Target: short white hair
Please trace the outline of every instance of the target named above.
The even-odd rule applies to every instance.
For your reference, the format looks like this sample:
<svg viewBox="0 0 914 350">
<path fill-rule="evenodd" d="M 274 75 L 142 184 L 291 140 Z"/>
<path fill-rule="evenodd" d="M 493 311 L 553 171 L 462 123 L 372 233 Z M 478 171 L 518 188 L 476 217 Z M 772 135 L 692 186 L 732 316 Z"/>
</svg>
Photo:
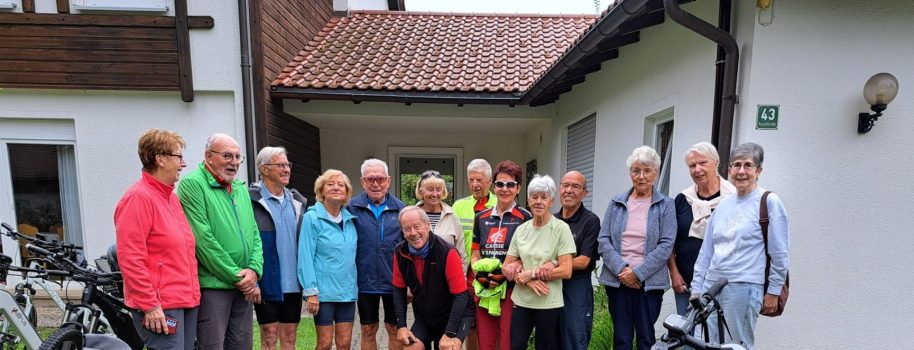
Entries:
<svg viewBox="0 0 914 350">
<path fill-rule="evenodd" d="M 654 149 L 646 145 L 635 148 L 631 154 L 627 159 L 626 163 L 626 167 L 630 170 L 635 162 L 639 162 L 644 165 L 652 167 L 655 170 L 659 170 L 661 160 L 658 154 Z"/>
<path fill-rule="evenodd" d="M 360 171 L 361 176 L 365 176 L 368 167 L 372 167 L 379 166 L 383 167 L 385 175 L 389 175 L 388 168 L 387 164 L 383 161 L 379 159 L 375 158 L 369 158 L 364 161 L 361 166 Z"/>
<path fill-rule="evenodd" d="M 267 164 L 271 161 L 273 157 L 280 155 L 288 155 L 286 150 L 283 146 L 273 147 L 268 146 L 261 149 L 258 154 L 256 158 L 256 164 L 258 168 L 263 165 Z"/>
<path fill-rule="evenodd" d="M 539 194 L 543 193 L 548 195 L 550 199 L 555 197 L 556 189 L 556 185 L 553 179 L 548 175 L 542 175 L 536 174 L 532 180 L 529 183 L 527 191 L 528 197 L 529 197 L 535 194 Z"/>
<path fill-rule="evenodd" d="M 467 174 L 473 171 L 482 171 L 486 178 L 492 178 L 492 168 L 490 164 L 484 159 L 478 158 L 470 161 L 467 167 Z"/>
<path fill-rule="evenodd" d="M 688 166 L 688 158 L 690 153 L 694 152 L 703 157 L 707 158 L 711 160 L 715 163 L 719 165 L 720 161 L 719 154 L 715 146 L 709 142 L 703 141 L 693 145 L 686 151 L 684 155 L 684 159 Z"/>
</svg>

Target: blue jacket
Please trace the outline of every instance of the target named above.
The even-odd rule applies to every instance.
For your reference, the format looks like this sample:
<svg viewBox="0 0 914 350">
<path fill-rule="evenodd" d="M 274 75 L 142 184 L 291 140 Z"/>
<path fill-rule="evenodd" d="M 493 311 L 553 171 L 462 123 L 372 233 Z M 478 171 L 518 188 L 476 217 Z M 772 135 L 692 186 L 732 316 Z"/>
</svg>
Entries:
<svg viewBox="0 0 914 350">
<path fill-rule="evenodd" d="M 292 250 L 293 254 L 297 254 L 297 244 L 290 247 L 278 247 L 276 240 L 276 226 L 274 222 L 268 205 L 262 195 L 260 180 L 249 187 L 249 194 L 251 198 L 254 215 L 260 233 L 263 250 L 263 273 L 259 282 L 259 286 L 262 292 L 263 299 L 269 301 L 283 301 L 281 278 L 281 270 L 283 269 L 278 252 L 279 248 Z M 296 189 L 288 189 L 291 199 L 296 218 L 296 237 L 300 234 L 302 219 L 307 200 Z"/>
<path fill-rule="evenodd" d="M 359 238 L 356 259 L 359 272 L 358 285 L 360 293 L 377 294 L 393 294 L 392 278 L 393 260 L 396 245 L 403 240 L 399 222 L 399 212 L 405 205 L 398 199 L 389 193 L 385 196 L 386 206 L 377 220 L 369 206 L 371 202 L 367 194 L 363 192 L 351 200 L 347 208 L 354 217 Z"/>
<path fill-rule="evenodd" d="M 342 229 L 339 224 L 332 221 L 323 203 L 318 202 L 307 210 L 304 216 L 299 237 L 298 278 L 304 289 L 304 296 L 318 295 L 319 302 L 349 302 L 356 301 L 358 296 L 355 254 L 357 242 L 357 235 L 353 217 L 344 207 L 341 212 L 342 218 Z"/>
<path fill-rule="evenodd" d="M 675 205 L 672 199 L 658 192 L 655 187 L 652 192 L 651 205 L 648 210 L 644 260 L 640 266 L 633 268 L 634 273 L 642 283 L 644 290 L 662 290 L 670 287 L 667 261 L 671 254 L 675 239 L 677 226 Z M 599 279 L 599 283 L 613 287 L 619 287 L 620 283 L 618 275 L 628 265 L 622 257 L 621 252 L 622 234 L 627 225 L 627 201 L 633 190 L 632 189 L 613 198 L 606 210 L 598 238 L 599 250 L 604 262 Z"/>
</svg>

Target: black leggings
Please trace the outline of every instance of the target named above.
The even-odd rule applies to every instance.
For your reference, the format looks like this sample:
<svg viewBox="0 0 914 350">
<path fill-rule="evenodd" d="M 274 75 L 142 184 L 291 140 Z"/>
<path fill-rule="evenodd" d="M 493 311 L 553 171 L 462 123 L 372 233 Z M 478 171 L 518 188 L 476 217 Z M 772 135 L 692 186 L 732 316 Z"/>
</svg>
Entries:
<svg viewBox="0 0 914 350">
<path fill-rule="evenodd" d="M 547 350 L 560 349 L 560 328 L 561 308 L 549 309 L 531 309 L 515 305 L 512 314 L 510 334 L 511 344 L 510 350 L 523 350 L 527 349 L 527 344 L 533 330 L 536 329 L 535 344 L 536 350 Z"/>
</svg>

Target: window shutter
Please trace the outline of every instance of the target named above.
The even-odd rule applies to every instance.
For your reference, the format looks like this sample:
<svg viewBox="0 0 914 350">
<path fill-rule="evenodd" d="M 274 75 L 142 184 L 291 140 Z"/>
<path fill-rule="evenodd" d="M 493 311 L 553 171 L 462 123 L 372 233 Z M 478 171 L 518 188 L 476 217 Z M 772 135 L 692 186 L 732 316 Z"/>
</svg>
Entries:
<svg viewBox="0 0 914 350">
<path fill-rule="evenodd" d="M 596 127 L 596 115 L 592 114 L 586 118 L 568 127 L 567 131 L 566 156 L 566 171 L 576 170 L 584 174 L 587 181 L 588 194 L 583 201 L 585 207 L 592 210 L 592 199 L 594 184 L 593 170 L 594 166 L 595 135 Z"/>
</svg>

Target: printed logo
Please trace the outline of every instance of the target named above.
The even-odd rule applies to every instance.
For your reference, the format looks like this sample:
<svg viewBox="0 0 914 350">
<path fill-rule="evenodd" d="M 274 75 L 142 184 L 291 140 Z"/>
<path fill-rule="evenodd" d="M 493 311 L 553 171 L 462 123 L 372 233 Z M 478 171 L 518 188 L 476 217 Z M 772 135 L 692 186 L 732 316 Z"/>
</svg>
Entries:
<svg viewBox="0 0 914 350">
<path fill-rule="evenodd" d="M 498 228 L 498 227 L 491 228 L 487 238 L 487 243 L 491 245 L 494 244 L 499 244 L 504 245 L 506 241 L 507 232 L 507 228 L 505 227 Z"/>
</svg>

